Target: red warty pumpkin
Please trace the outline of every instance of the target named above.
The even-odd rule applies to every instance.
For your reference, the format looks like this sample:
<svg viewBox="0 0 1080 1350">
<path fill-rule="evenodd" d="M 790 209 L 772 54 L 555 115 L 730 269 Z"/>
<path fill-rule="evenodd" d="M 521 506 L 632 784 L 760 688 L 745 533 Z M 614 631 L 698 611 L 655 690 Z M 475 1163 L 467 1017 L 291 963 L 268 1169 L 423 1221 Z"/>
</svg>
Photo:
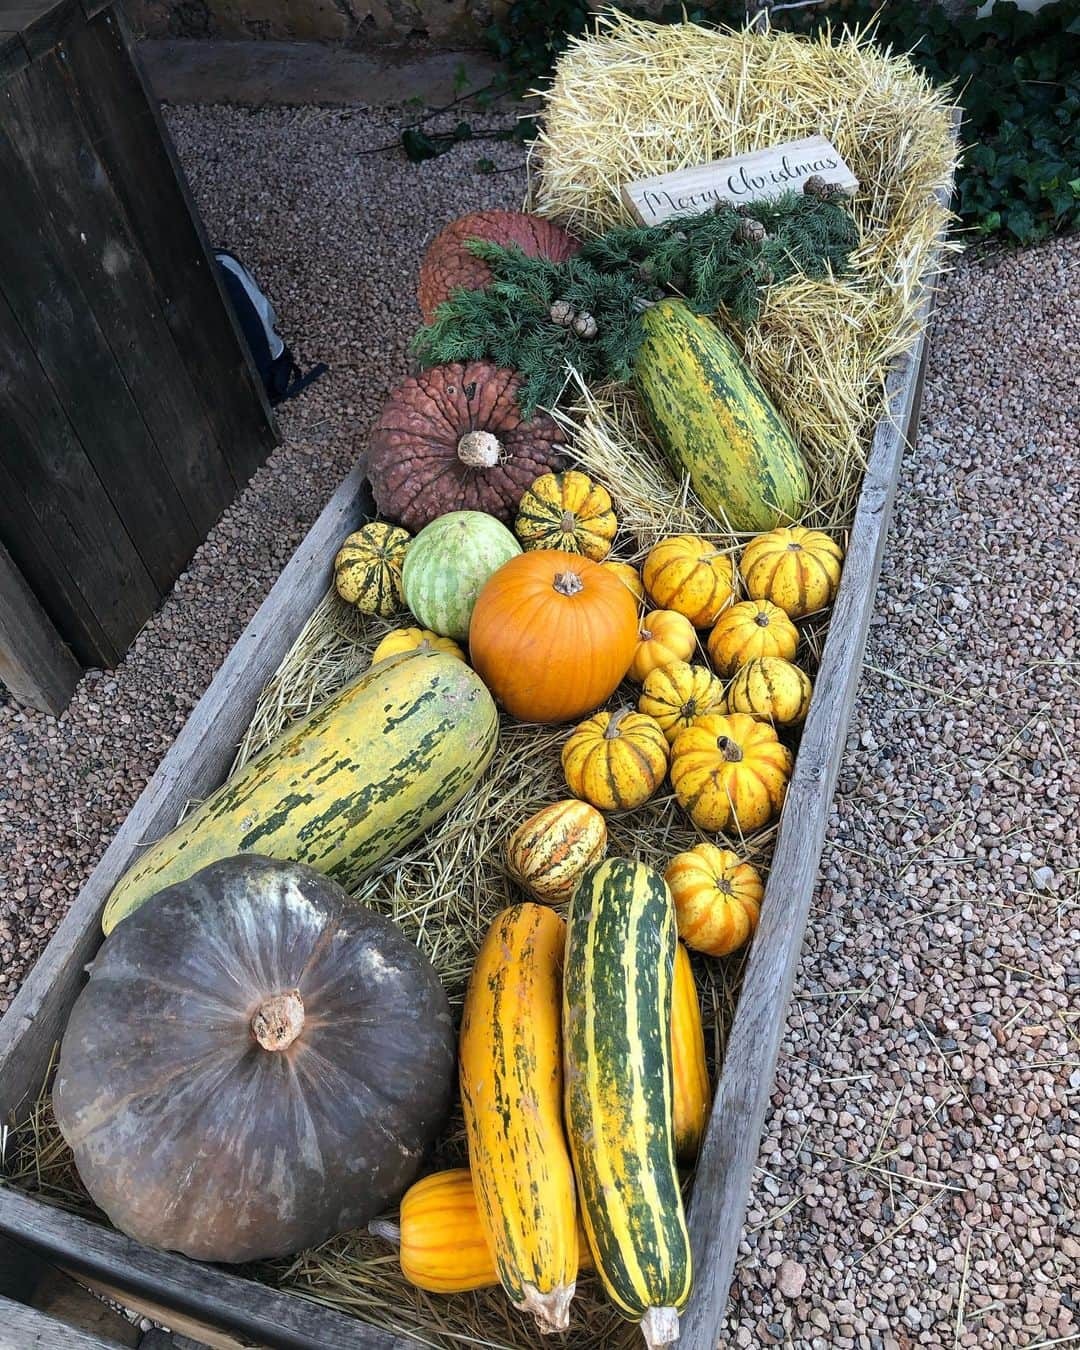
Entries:
<svg viewBox="0 0 1080 1350">
<path fill-rule="evenodd" d="M 536 478 L 562 465 L 563 432 L 549 416 L 540 412 L 526 421 L 516 400 L 520 381 L 513 371 L 480 362 L 437 366 L 405 381 L 390 396 L 370 437 L 367 468 L 379 513 L 415 533 L 440 515 L 459 510 L 481 510 L 507 523 L 513 521 L 521 497 Z"/>
<path fill-rule="evenodd" d="M 489 266 L 471 253 L 465 246 L 469 239 L 480 239 L 505 246 L 516 245 L 528 256 L 547 258 L 554 262 L 564 262 L 578 252 L 580 244 L 561 227 L 548 220 L 528 213 L 506 210 L 491 210 L 471 213 L 457 219 L 444 228 L 428 248 L 420 267 L 418 297 L 425 323 L 431 321 L 439 304 L 448 299 L 453 289 L 460 287 L 471 290 L 484 289 L 491 277 Z"/>
</svg>

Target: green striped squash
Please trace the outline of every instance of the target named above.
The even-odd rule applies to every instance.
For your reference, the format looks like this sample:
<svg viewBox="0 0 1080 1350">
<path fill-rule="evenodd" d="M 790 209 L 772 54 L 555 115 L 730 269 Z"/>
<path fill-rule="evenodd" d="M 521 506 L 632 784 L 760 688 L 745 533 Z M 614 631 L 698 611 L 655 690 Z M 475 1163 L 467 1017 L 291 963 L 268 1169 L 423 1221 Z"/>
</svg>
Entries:
<svg viewBox="0 0 1080 1350">
<path fill-rule="evenodd" d="M 456 511 L 437 517 L 417 534 L 406 555 L 403 571 L 403 588 L 407 606 L 423 626 L 441 635 L 460 641 L 467 640 L 472 612 L 478 595 L 486 581 L 500 566 L 523 551 L 511 531 L 494 517 L 482 511 Z"/>
<path fill-rule="evenodd" d="M 681 301 L 665 300 L 649 308 L 641 319 L 645 337 L 634 360 L 635 384 L 655 434 L 677 471 L 689 475 L 694 490 L 707 510 L 735 531 L 763 531 L 799 518 L 809 494 L 808 473 L 797 443 L 755 376 L 744 363 L 735 347 L 713 322 L 692 312 Z"/>
<path fill-rule="evenodd" d="M 403 847 L 452 807 L 480 776 L 492 758 L 498 740 L 498 712 L 484 684 L 464 662 L 442 653 L 417 651 L 381 661 L 281 736 L 228 780 L 169 834 L 149 848 L 120 880 L 107 901 L 101 925 L 106 934 L 149 897 L 224 857 L 248 852 L 306 863 L 320 872 L 347 883 Z"/>
<path fill-rule="evenodd" d="M 663 877 L 645 865 L 611 858 L 588 869 L 575 892 L 569 915 L 563 991 L 565 1115 L 585 1231 L 606 1291 L 625 1318 L 641 1322 L 648 1344 L 661 1344 L 678 1336 L 678 1313 L 685 1307 L 691 1288 L 691 1254 L 674 1153 L 671 1015 L 676 939 L 675 907 Z"/>
</svg>

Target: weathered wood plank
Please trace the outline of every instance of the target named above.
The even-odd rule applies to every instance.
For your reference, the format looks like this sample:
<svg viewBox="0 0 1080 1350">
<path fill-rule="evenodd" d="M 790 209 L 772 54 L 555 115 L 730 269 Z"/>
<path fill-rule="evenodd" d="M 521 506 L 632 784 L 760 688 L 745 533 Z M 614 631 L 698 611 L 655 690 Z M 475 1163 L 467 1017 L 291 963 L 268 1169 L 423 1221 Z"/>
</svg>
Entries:
<svg viewBox="0 0 1080 1350">
<path fill-rule="evenodd" d="M 0 1231 L 32 1245 L 71 1269 L 108 1280 L 115 1285 L 283 1350 L 413 1350 L 422 1343 L 411 1337 L 380 1331 L 345 1315 L 172 1253 L 145 1247 L 119 1233 L 39 1202 L 8 1187 L 0 1187 Z M 0 1350 L 27 1350 L 35 1341 L 4 1342 L 0 1337 Z M 62 1341 L 38 1341 L 43 1350 L 67 1343 Z M 85 1350 L 100 1350 L 93 1341 Z"/>
<path fill-rule="evenodd" d="M 119 1343 L 111 1339 L 107 1340 L 54 1319 L 34 1309 L 0 1295 L 0 1350 L 59 1350 L 60 1346 L 67 1350 L 121 1350 Z"/>
<path fill-rule="evenodd" d="M 887 383 L 889 414 L 876 429 L 812 700 L 787 794 L 758 928 L 751 947 L 710 1118 L 697 1169 L 689 1216 L 695 1275 L 694 1295 L 682 1321 L 680 1350 L 715 1350 L 727 1303 L 745 1217 L 746 1206 L 813 894 L 838 771 L 856 692 L 899 470 L 908 436 L 914 435 L 913 412 L 926 350 L 925 332 L 911 352 L 897 363 Z M 922 306 L 923 320 L 928 317 L 934 296 L 928 290 Z"/>
<path fill-rule="evenodd" d="M 237 483 L 245 483 L 277 440 L 277 431 L 264 390 L 239 331 L 211 259 L 203 227 L 155 100 L 145 87 L 127 25 L 118 7 L 101 13 L 65 43 L 66 67 L 74 84 L 93 91 L 81 106 L 98 154 L 111 180 L 157 285 L 162 310 L 196 387 L 204 391 L 204 404 Z"/>
<path fill-rule="evenodd" d="M 33 184 L 64 256 L 77 272 L 82 294 L 110 349 L 156 449 L 140 468 L 135 490 L 113 495 L 114 504 L 139 547 L 144 519 L 159 499 L 168 507 L 163 519 L 146 523 L 166 535 L 172 546 L 162 550 L 170 570 L 155 579 L 168 586 L 236 494 L 236 484 L 212 429 L 204 407 L 155 298 L 154 279 L 96 149 L 82 109 L 86 100 L 96 97 L 93 89 L 76 88 L 65 76 L 64 63 L 54 54 L 37 61 L 27 77 L 32 102 L 15 99 L 5 105 L 4 120 L 28 180 Z M 106 465 L 103 482 L 125 473 L 121 458 L 110 452 L 116 468 Z"/>
<path fill-rule="evenodd" d="M 361 465 L 356 467 L 343 481 L 232 650 L 89 879 L 0 1023 L 0 1119 L 38 1093 L 53 1045 L 60 1039 L 70 1008 L 83 981 L 83 971 L 101 942 L 100 914 L 109 892 L 139 852 L 172 829 L 187 802 L 205 797 L 224 779 L 263 688 L 330 584 L 333 556 L 342 539 L 374 510 Z"/>
<path fill-rule="evenodd" d="M 183 1339 L 187 1344 L 208 1347 L 212 1350 L 251 1350 L 253 1343 L 245 1336 L 242 1341 L 232 1334 L 212 1327 L 206 1322 L 167 1306 L 158 1300 L 123 1289 L 112 1280 L 105 1280 L 80 1272 L 77 1278 L 96 1293 L 114 1301 L 121 1302 L 132 1311 L 170 1328 L 172 1335 Z M 162 1342 L 162 1350 L 175 1350 L 175 1341 L 171 1338 Z M 140 1350 L 153 1350 L 144 1339 L 138 1343 Z"/>
<path fill-rule="evenodd" d="M 19 702 L 56 716 L 66 707 L 83 670 L 43 610 L 7 551 L 0 544 L 0 679 Z"/>
<path fill-rule="evenodd" d="M 29 17 L 21 24 L 23 41 L 32 62 L 58 45 L 66 36 L 86 22 L 79 0 L 52 0 L 35 12 L 29 10 Z"/>
</svg>

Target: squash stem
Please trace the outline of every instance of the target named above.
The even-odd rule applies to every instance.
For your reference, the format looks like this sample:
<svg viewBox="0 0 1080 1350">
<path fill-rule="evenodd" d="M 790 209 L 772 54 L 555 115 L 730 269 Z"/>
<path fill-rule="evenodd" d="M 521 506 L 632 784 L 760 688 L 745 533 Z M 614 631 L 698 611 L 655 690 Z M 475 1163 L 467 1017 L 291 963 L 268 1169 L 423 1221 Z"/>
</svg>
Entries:
<svg viewBox="0 0 1080 1350">
<path fill-rule="evenodd" d="M 492 468 L 499 464 L 503 455 L 502 445 L 492 432 L 474 430 L 463 434 L 458 443 L 457 454 L 460 462 L 471 468 Z"/>
<path fill-rule="evenodd" d="M 680 1338 L 678 1311 L 673 1307 L 668 1306 L 662 1307 L 654 1306 L 648 1308 L 641 1320 L 641 1328 L 647 1346 L 650 1350 L 673 1343 Z"/>
<path fill-rule="evenodd" d="M 256 1040 L 263 1049 L 273 1052 L 281 1052 L 288 1048 L 300 1034 L 304 1025 L 304 1003 L 298 989 L 292 989 L 266 998 L 258 1007 L 251 1020 L 251 1030 Z"/>
<path fill-rule="evenodd" d="M 371 1235 L 381 1239 L 397 1247 L 401 1245 L 401 1230 L 399 1225 L 385 1219 L 375 1218 L 368 1223 L 368 1230 Z"/>
<path fill-rule="evenodd" d="M 580 593 L 584 588 L 584 584 L 579 574 L 570 570 L 557 574 L 554 579 L 553 588 L 558 594 L 569 597 Z"/>
<path fill-rule="evenodd" d="M 542 1334 L 553 1334 L 567 1330 L 569 1326 L 569 1308 L 576 1289 L 576 1281 L 568 1285 L 557 1287 L 549 1293 L 542 1293 L 533 1285 L 527 1282 L 523 1286 L 523 1299 L 515 1305 L 520 1311 L 532 1313 Z"/>
<path fill-rule="evenodd" d="M 729 737 L 722 736 L 717 739 L 717 747 L 728 762 L 733 763 L 741 762 L 743 758 L 743 751 L 737 743 Z"/>
<path fill-rule="evenodd" d="M 629 706 L 625 706 L 612 713 L 602 739 L 609 740 L 617 739 L 621 734 L 618 726 L 631 710 Z"/>
</svg>

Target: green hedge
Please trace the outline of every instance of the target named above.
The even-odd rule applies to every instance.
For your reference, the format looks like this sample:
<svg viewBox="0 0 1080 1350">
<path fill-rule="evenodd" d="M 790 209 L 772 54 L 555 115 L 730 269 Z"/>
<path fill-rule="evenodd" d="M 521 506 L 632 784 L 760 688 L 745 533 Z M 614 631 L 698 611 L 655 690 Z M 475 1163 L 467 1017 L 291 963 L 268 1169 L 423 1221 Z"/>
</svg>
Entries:
<svg viewBox="0 0 1080 1350">
<path fill-rule="evenodd" d="M 1056 0 L 1031 14 L 1007 0 L 999 0 L 987 17 L 948 18 L 938 7 L 915 0 L 841 0 L 812 10 L 779 11 L 774 26 L 812 33 L 825 25 L 866 24 L 877 14 L 877 39 L 897 51 L 910 51 L 913 62 L 937 82 L 955 81 L 966 116 L 962 135 L 965 151 L 957 185 L 956 207 L 964 224 L 982 233 L 1025 244 L 1077 227 L 1080 215 L 1080 0 Z M 515 0 L 489 34 L 492 48 L 506 64 L 508 85 L 518 91 L 544 81 L 569 37 L 585 32 L 591 14 L 582 0 Z M 736 25 L 743 21 L 745 7 L 726 2 L 687 8 L 691 20 Z M 660 18 L 681 21 L 682 6 L 671 6 Z"/>
</svg>

